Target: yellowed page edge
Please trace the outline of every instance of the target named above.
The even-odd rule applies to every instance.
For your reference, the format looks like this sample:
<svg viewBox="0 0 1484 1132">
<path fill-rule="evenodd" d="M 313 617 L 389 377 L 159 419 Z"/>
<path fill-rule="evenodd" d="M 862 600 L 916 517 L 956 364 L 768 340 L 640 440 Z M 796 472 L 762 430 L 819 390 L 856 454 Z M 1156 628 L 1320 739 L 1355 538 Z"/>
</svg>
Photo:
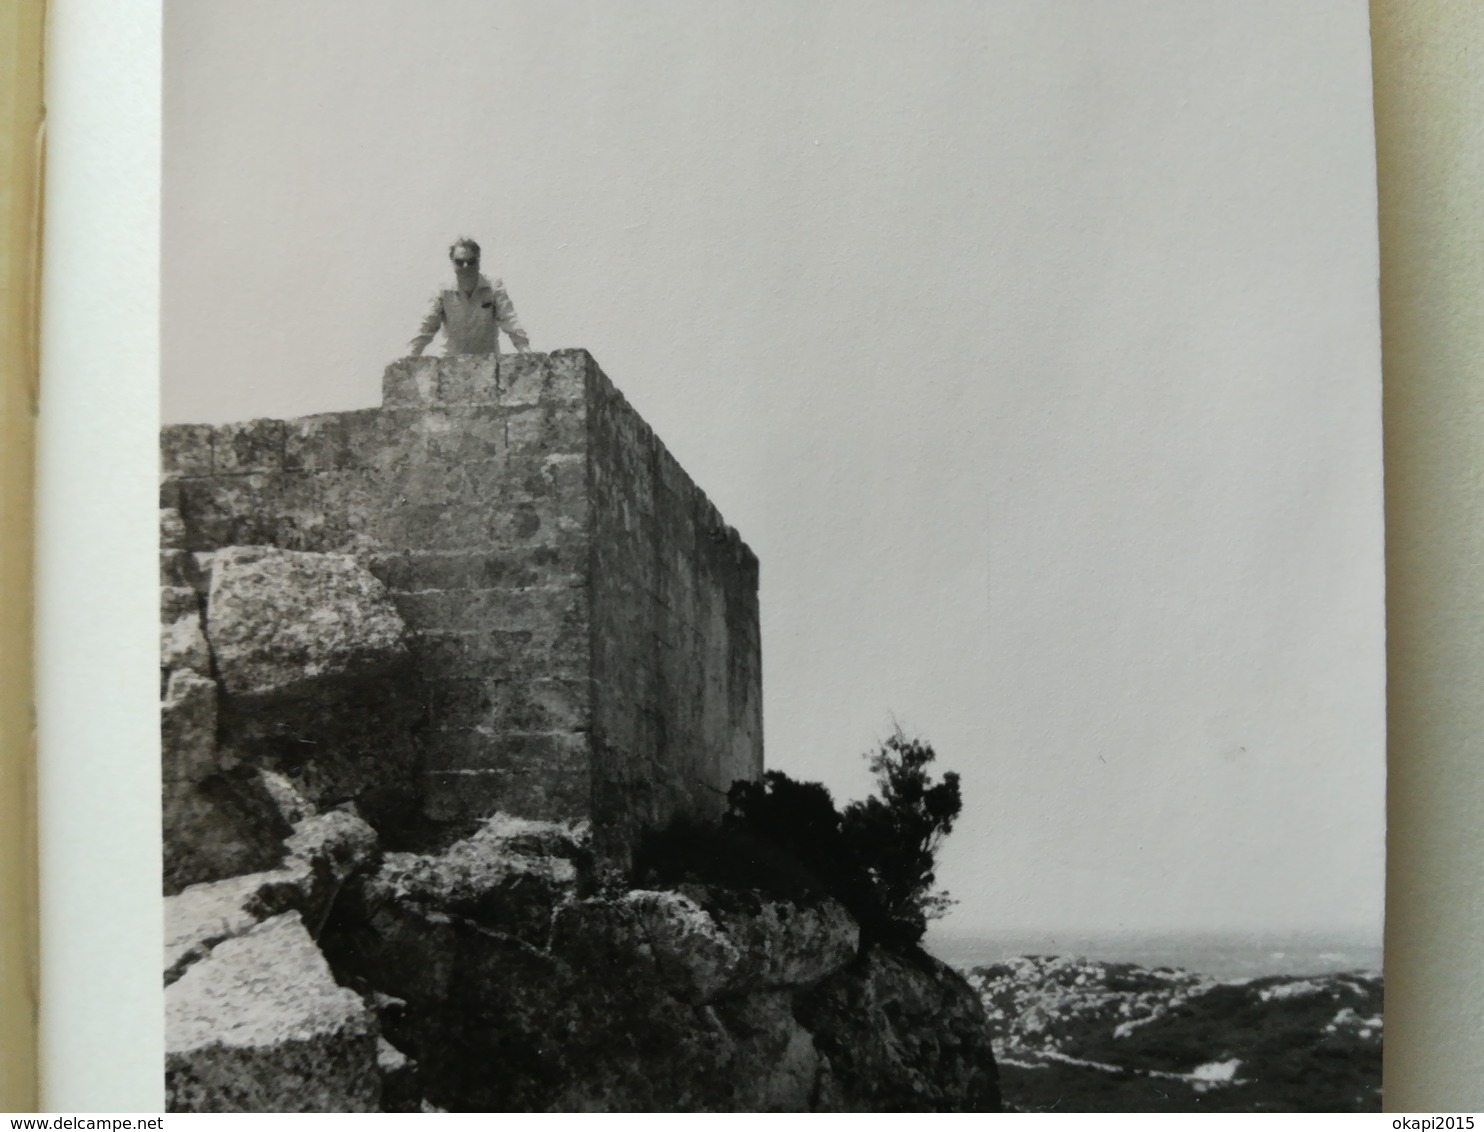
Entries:
<svg viewBox="0 0 1484 1132">
<path fill-rule="evenodd" d="M 0 592 L 5 598 L 0 604 L 0 1111 L 33 1111 L 37 1103 L 36 1041 L 37 1013 L 37 922 L 32 705 L 32 575 L 34 416 L 37 369 L 36 310 L 42 163 L 42 72 L 45 10 L 43 0 L 16 0 L 0 8 L 0 44 L 6 60 L 0 71 L 0 117 L 3 125 L 0 166 L 5 222 L 0 261 L 3 265 L 4 361 L 0 392 Z"/>
<path fill-rule="evenodd" d="M 1484 9 L 1471 0 L 1371 0 L 1379 177 L 1387 531 L 1389 716 L 1388 879 L 1385 1101 L 1389 1111 L 1484 1110 L 1484 976 L 1479 963 L 1484 932 L 1484 825 L 1479 736 L 1484 733 L 1484 595 L 1479 569 L 1484 553 L 1484 321 L 1484 130 Z"/>
</svg>

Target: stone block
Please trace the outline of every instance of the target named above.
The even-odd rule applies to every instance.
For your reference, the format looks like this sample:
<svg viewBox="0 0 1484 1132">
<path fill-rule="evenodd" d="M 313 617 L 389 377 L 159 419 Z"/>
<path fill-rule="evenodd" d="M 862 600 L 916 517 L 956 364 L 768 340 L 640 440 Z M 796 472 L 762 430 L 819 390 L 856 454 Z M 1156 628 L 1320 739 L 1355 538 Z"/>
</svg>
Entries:
<svg viewBox="0 0 1484 1132">
<path fill-rule="evenodd" d="M 476 498 L 496 498 L 509 504 L 546 499 L 559 501 L 562 506 L 579 505 L 589 502 L 588 463 L 583 452 L 509 453 L 502 461 L 465 465 L 467 487 Z"/>
<path fill-rule="evenodd" d="M 235 476 L 185 479 L 179 482 L 179 508 L 186 530 L 186 548 L 193 551 L 206 551 L 229 545 L 269 545 L 280 526 L 268 500 L 269 476 Z"/>
<path fill-rule="evenodd" d="M 591 658 L 582 634 L 575 630 L 555 638 L 536 640 L 531 633 L 522 631 L 478 630 L 462 634 L 462 666 L 457 673 L 446 673 L 475 679 L 499 681 L 528 681 L 541 678 L 584 679 L 589 675 Z"/>
<path fill-rule="evenodd" d="M 580 351 L 558 351 L 549 355 L 531 353 L 503 358 L 501 366 L 501 403 L 511 407 L 532 405 L 544 402 L 574 404 L 585 400 L 586 355 Z"/>
<path fill-rule="evenodd" d="M 503 458 L 508 450 L 506 413 L 494 404 L 438 406 L 414 419 L 399 440 L 407 462 L 434 461 L 460 464 Z"/>
<path fill-rule="evenodd" d="M 479 818 L 504 808 L 526 813 L 531 811 L 521 784 L 505 771 L 425 771 L 424 798 L 425 813 L 433 822 L 460 823 Z"/>
<path fill-rule="evenodd" d="M 590 745 L 587 733 L 558 731 L 524 732 L 510 731 L 499 733 L 468 731 L 461 742 L 446 745 L 428 760 L 428 771 L 435 773 L 464 770 L 509 772 L 519 774 L 538 774 L 547 769 L 584 774 L 590 759 Z"/>
<path fill-rule="evenodd" d="M 469 628 L 472 648 L 479 649 L 482 642 L 491 642 L 496 652 L 504 652 L 513 644 L 522 644 L 544 653 L 557 652 L 572 659 L 586 651 L 585 639 L 587 610 L 586 589 L 577 585 L 512 589 L 431 590 L 393 594 L 395 605 L 413 631 L 448 631 Z"/>
<path fill-rule="evenodd" d="M 539 779 L 506 771 L 428 772 L 425 787 L 425 813 L 435 822 L 462 823 L 481 818 L 504 807 L 545 820 L 562 820 L 577 814 L 588 816 L 592 811 L 587 773 L 573 773 L 569 768 L 558 767 L 542 773 Z"/>
<path fill-rule="evenodd" d="M 554 731 L 569 732 L 586 731 L 591 725 L 591 690 L 588 681 L 561 680 L 548 678 L 500 685 L 490 712 L 480 724 L 501 731 Z"/>
<path fill-rule="evenodd" d="M 401 505 L 416 505 L 431 504 L 447 509 L 461 508 L 467 498 L 466 473 L 462 465 L 428 459 L 404 462 L 384 472 L 375 486 L 374 496 L 362 480 L 362 491 L 371 500 L 385 490 Z"/>
<path fill-rule="evenodd" d="M 213 554 L 208 602 L 207 631 L 224 688 L 232 696 L 256 696 L 299 693 L 318 680 L 379 674 L 406 661 L 405 625 L 388 600 L 385 588 L 370 572 L 349 556 L 308 554 L 267 547 L 233 547 Z"/>
<path fill-rule="evenodd" d="M 325 553 L 372 552 L 379 544 L 379 525 L 386 512 L 390 493 L 379 470 L 350 469 L 309 473 L 289 473 L 273 484 L 268 495 L 279 521 L 272 544 L 283 549 Z"/>
<path fill-rule="evenodd" d="M 421 408 L 438 403 L 438 371 L 442 360 L 434 357 L 408 358 L 398 360 L 387 367 L 383 374 L 382 403 L 384 408 Z"/>
<path fill-rule="evenodd" d="M 276 771 L 268 770 L 259 770 L 259 777 L 278 814 L 291 826 L 317 814 L 317 808 L 304 797 L 291 780 Z"/>
<path fill-rule="evenodd" d="M 439 680 L 454 676 L 465 676 L 469 674 L 467 670 L 468 640 L 472 634 L 467 630 L 455 630 L 437 631 L 424 628 L 412 633 L 408 645 L 413 670 L 424 674 L 425 679 Z"/>
<path fill-rule="evenodd" d="M 289 471 L 333 471 L 377 466 L 384 439 L 377 427 L 382 415 L 378 409 L 321 414 L 285 422 L 283 468 Z"/>
<path fill-rule="evenodd" d="M 215 429 L 209 425 L 177 424 L 161 428 L 161 464 L 163 473 L 173 476 L 199 476 L 212 474 L 212 447 Z"/>
<path fill-rule="evenodd" d="M 430 750 L 426 782 L 426 805 L 430 815 L 442 821 L 480 817 L 499 809 L 540 820 L 561 820 L 588 816 L 591 785 L 591 754 L 585 734 L 489 735 L 471 731 L 441 735 L 438 744 Z"/>
<path fill-rule="evenodd" d="M 445 357 L 439 360 L 437 371 L 438 379 L 433 389 L 437 402 L 444 404 L 466 404 L 471 403 L 494 404 L 500 400 L 499 372 L 508 364 L 507 360 L 494 356 L 463 355 Z"/>
<path fill-rule="evenodd" d="M 544 402 L 530 407 L 516 407 L 509 410 L 506 418 L 507 430 L 506 435 L 511 452 L 526 455 L 536 452 L 546 453 L 577 452 L 585 445 L 587 434 L 586 418 L 580 405 L 571 405 L 555 402 Z"/>
<path fill-rule="evenodd" d="M 758 898 L 739 900 L 737 894 L 686 885 L 682 891 L 633 890 L 615 901 L 591 900 L 570 903 L 559 911 L 552 935 L 556 953 L 578 957 L 591 950 L 593 937 L 601 938 L 608 949 L 645 956 L 652 964 L 648 972 L 672 997 L 698 1005 L 765 990 L 811 986 L 847 966 L 857 954 L 860 929 L 842 906 L 828 899 L 807 907 Z"/>
<path fill-rule="evenodd" d="M 336 984 L 328 966 L 296 911 L 269 919 L 242 935 L 222 942 L 166 990 L 166 1087 L 169 1112 L 375 1112 L 379 1098 L 376 1017 L 355 993 Z"/>
<path fill-rule="evenodd" d="M 580 585 L 585 580 L 587 557 L 580 542 L 573 539 L 569 545 L 541 545 L 504 549 L 490 548 L 433 552 L 411 551 L 373 556 L 369 564 L 373 572 L 394 592 L 414 593 L 427 590 L 508 589 Z"/>
<path fill-rule="evenodd" d="M 500 532 L 509 525 L 508 517 L 492 509 L 477 505 L 442 503 L 398 503 L 368 517 L 369 528 L 374 534 L 378 547 L 383 550 L 466 551 L 492 545 L 501 545 Z"/>
<path fill-rule="evenodd" d="M 171 984 L 222 940 L 239 936 L 265 918 L 290 910 L 297 911 L 317 927 L 324 922 L 333 900 L 349 877 L 377 863 L 378 837 L 368 824 L 346 809 L 322 814 L 300 813 L 283 846 L 289 856 L 275 868 L 191 885 L 165 899 L 165 983 Z M 277 777 L 266 771 L 260 778 L 266 783 Z M 279 788 L 293 791 L 286 780 L 278 779 Z"/>
<path fill-rule="evenodd" d="M 539 678 L 528 680 L 487 680 L 456 677 L 431 683 L 425 695 L 430 717 L 436 720 L 457 720 L 483 731 L 497 733 L 512 731 L 586 731 L 591 725 L 591 694 L 587 680 Z"/>
<path fill-rule="evenodd" d="M 572 500 L 540 500 L 518 501 L 496 513 L 492 529 L 497 536 L 514 546 L 569 545 L 576 539 L 590 539 L 589 524 L 590 509 L 585 498 Z"/>
<path fill-rule="evenodd" d="M 283 469 L 285 426 L 282 420 L 258 419 L 253 421 L 216 426 L 212 444 L 212 471 L 215 475 L 279 471 Z"/>
</svg>

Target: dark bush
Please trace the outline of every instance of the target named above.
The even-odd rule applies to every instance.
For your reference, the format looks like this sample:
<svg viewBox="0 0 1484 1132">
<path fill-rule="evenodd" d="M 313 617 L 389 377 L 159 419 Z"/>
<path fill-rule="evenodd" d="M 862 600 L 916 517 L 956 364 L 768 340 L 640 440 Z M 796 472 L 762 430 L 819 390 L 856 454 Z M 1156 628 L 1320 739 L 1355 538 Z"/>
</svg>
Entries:
<svg viewBox="0 0 1484 1132">
<path fill-rule="evenodd" d="M 734 783 L 728 793 L 729 810 L 723 822 L 724 828 L 747 833 L 781 849 L 818 871 L 824 877 L 832 877 L 846 863 L 840 834 L 842 819 L 827 788 L 821 783 L 796 781 L 780 771 L 767 771 L 761 781 L 740 780 Z"/>
<path fill-rule="evenodd" d="M 841 837 L 848 857 L 865 869 L 875 901 L 895 933 L 915 942 L 923 935 L 928 921 L 944 915 L 952 903 L 947 893 L 936 889 L 935 862 L 943 838 L 950 832 L 962 808 L 959 775 L 949 771 L 936 783 L 927 769 L 936 756 L 930 745 L 896 732 L 871 757 L 871 768 L 877 779 L 879 794 L 849 805 L 842 816 Z"/>
<path fill-rule="evenodd" d="M 800 857 L 741 825 L 706 823 L 681 818 L 664 829 L 646 835 L 635 856 L 634 871 L 639 883 L 646 886 L 697 883 L 738 891 L 754 890 L 772 898 L 803 904 L 818 900 L 829 893 L 823 879 L 804 865 Z"/>
<path fill-rule="evenodd" d="M 950 831 L 962 807 L 958 776 L 951 772 L 935 783 L 927 768 L 936 758 L 931 746 L 896 733 L 869 756 L 880 793 L 838 811 L 827 788 L 818 783 L 799 782 L 778 771 L 768 771 L 761 782 L 739 781 L 732 786 L 723 829 L 749 833 L 793 856 L 851 911 L 861 927 L 863 940 L 914 946 L 921 938 L 929 920 L 942 915 L 952 903 L 946 894 L 935 889 L 935 858 L 943 837 Z"/>
</svg>

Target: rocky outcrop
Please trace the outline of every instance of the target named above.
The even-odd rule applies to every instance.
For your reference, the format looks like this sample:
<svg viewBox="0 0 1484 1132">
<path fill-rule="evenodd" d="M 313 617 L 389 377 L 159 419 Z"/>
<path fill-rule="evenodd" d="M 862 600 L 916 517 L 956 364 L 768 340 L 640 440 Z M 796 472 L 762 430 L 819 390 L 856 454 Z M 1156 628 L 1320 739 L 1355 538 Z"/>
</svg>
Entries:
<svg viewBox="0 0 1484 1132">
<path fill-rule="evenodd" d="M 195 556 L 167 546 L 162 591 L 162 720 L 166 892 L 276 866 L 300 803 L 327 808 L 352 800 L 387 829 L 399 829 L 418 808 L 416 725 L 419 710 L 415 684 L 406 678 L 405 628 L 379 581 L 348 555 L 286 552 L 266 547 L 235 547 Z"/>
<path fill-rule="evenodd" d="M 696 884 L 658 891 L 605 887 L 591 860 L 586 827 L 495 816 L 472 835 L 437 853 L 378 852 L 372 829 L 347 809 L 300 818 L 277 868 L 188 888 L 167 901 L 166 954 L 170 1099 L 173 1110 L 449 1110 L 624 1111 L 995 1110 L 999 1100 L 982 1007 L 964 981 L 930 958 L 859 949 L 859 929 L 842 907 L 824 898 L 801 904 Z"/>
<path fill-rule="evenodd" d="M 922 953 L 904 954 L 873 947 L 857 964 L 800 996 L 797 1013 L 832 1066 L 832 1087 L 821 1108 L 850 1111 L 999 1111 L 1000 1101 L 997 1067 L 987 1037 L 983 1009 L 967 982 L 948 966 Z"/>
<path fill-rule="evenodd" d="M 380 869 L 348 887 L 321 940 L 335 968 L 361 987 L 406 1004 L 387 1036 L 418 1061 L 427 1098 L 445 1108 L 556 1111 L 691 1111 L 924 1110 L 996 1108 L 995 1073 L 978 1000 L 962 980 L 926 956 L 907 961 L 875 950 L 859 955 L 859 929 L 842 907 L 824 898 L 804 905 L 692 884 L 669 890 L 602 890 L 585 864 L 580 830 L 502 818 L 438 855 L 387 854 Z"/>
<path fill-rule="evenodd" d="M 165 901 L 169 1105 L 175 1111 L 660 1110 L 724 1111 L 995 1109 L 994 1069 L 978 1000 L 963 982 L 931 959 L 860 950 L 859 928 L 842 907 L 827 898 L 801 903 L 699 885 L 636 891 L 605 883 L 593 861 L 586 826 L 494 816 L 470 836 L 437 853 L 381 852 L 371 826 L 349 809 L 301 813 L 276 868 L 192 886 Z M 313 806 L 292 794 L 283 800 L 287 814 Z"/>
</svg>

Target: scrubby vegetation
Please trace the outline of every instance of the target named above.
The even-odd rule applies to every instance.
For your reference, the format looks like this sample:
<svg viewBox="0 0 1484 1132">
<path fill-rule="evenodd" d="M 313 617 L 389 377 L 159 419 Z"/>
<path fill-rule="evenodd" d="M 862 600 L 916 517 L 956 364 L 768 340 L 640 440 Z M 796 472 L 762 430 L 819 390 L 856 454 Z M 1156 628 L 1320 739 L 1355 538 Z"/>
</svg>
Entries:
<svg viewBox="0 0 1484 1132">
<path fill-rule="evenodd" d="M 828 789 L 818 782 L 800 782 L 777 770 L 767 772 L 761 781 L 738 781 L 728 793 L 729 810 L 718 825 L 679 822 L 646 840 L 635 863 L 640 874 L 671 882 L 689 879 L 736 888 L 754 888 L 773 896 L 799 900 L 828 894 L 843 903 L 861 925 L 863 946 L 875 942 L 915 947 L 930 920 L 942 915 L 953 901 L 935 885 L 936 853 L 963 808 L 958 775 L 951 771 L 936 780 L 928 768 L 937 758 L 931 745 L 897 732 L 868 755 L 878 792 L 838 810 Z"/>
</svg>

